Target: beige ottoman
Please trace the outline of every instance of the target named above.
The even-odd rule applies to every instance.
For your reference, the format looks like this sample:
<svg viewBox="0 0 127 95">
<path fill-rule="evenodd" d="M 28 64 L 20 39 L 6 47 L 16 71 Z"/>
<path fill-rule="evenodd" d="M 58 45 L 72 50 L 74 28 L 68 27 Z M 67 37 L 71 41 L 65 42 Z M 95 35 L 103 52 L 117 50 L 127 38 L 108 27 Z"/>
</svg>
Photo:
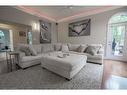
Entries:
<svg viewBox="0 0 127 95">
<path fill-rule="evenodd" d="M 41 66 L 57 74 L 66 78 L 70 80 L 72 78 L 86 65 L 87 58 L 88 57 L 84 55 L 70 54 L 68 56 L 67 52 L 66 54 L 62 52 L 51 52 L 53 53 L 48 53 L 42 56 L 41 62 Z M 62 57 L 63 54 L 67 55 L 64 57 Z"/>
</svg>

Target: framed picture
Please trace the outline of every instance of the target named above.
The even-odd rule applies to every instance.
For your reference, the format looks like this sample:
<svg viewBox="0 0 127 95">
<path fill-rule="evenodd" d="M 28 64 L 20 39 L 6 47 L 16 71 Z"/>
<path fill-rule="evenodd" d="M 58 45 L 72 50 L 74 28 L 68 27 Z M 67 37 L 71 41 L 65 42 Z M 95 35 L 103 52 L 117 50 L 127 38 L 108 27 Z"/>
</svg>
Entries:
<svg viewBox="0 0 127 95">
<path fill-rule="evenodd" d="M 51 43 L 51 23 L 50 23 L 40 20 L 40 43 Z"/>
<path fill-rule="evenodd" d="M 84 36 L 89 36 L 90 34 L 90 27 L 91 19 L 87 19 L 85 20 L 74 22 L 69 24 L 69 37 L 73 37 Z"/>
<path fill-rule="evenodd" d="M 24 37 L 26 37 L 26 32 L 24 31 L 19 31 L 19 36 Z"/>
</svg>

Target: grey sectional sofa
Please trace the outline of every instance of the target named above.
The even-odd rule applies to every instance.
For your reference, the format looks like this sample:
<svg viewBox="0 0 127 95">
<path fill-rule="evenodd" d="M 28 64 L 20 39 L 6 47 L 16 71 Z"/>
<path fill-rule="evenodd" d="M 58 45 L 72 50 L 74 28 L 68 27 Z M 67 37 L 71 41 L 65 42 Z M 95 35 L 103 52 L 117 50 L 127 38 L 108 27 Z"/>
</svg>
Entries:
<svg viewBox="0 0 127 95">
<path fill-rule="evenodd" d="M 60 43 L 57 43 L 53 44 L 46 44 L 32 45 L 33 48 L 36 53 L 36 55 L 27 55 L 26 57 L 26 54 L 20 50 L 20 47 L 21 45 L 18 46 L 17 51 L 19 51 L 20 52 L 19 57 L 19 64 L 18 64 L 21 68 L 25 68 L 38 64 L 42 63 L 41 62 L 42 55 L 49 52 L 60 51 L 71 53 L 85 55 L 87 56 L 87 61 L 94 63 L 101 64 L 103 63 L 103 53 L 104 49 L 103 49 L 102 45 L 98 44 L 92 44 L 88 45 L 84 44 L 73 44 L 67 43 L 69 44 L 63 43 L 65 44 Z M 88 46 L 98 46 L 100 47 L 96 54 L 92 55 L 81 50 L 80 46 L 81 48 L 81 46 L 85 47 L 85 45 L 87 49 Z M 27 46 L 29 47 L 29 45 L 24 45 Z M 80 51 L 79 49 L 80 47 Z"/>
</svg>

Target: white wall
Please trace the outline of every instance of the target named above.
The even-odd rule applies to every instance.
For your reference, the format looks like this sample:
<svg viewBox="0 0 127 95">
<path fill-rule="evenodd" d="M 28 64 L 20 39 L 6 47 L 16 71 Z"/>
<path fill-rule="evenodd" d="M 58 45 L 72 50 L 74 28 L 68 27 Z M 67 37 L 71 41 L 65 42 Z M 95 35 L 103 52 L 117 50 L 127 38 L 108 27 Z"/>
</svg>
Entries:
<svg viewBox="0 0 127 95">
<path fill-rule="evenodd" d="M 104 43 L 106 44 L 107 35 L 108 27 L 108 22 L 111 17 L 115 14 L 121 12 L 127 12 L 127 7 L 123 7 L 123 8 L 113 10 L 106 12 L 105 12 L 98 14 L 85 17 L 69 21 L 59 23 L 58 26 L 58 42 L 67 43 L 76 43 L 74 44 L 80 43 L 95 44 L 104 44 Z M 89 19 L 91 19 L 91 32 L 90 36 L 73 37 L 69 37 L 68 34 L 68 24 L 73 22 L 82 20 L 87 19 L 91 18 Z M 105 48 L 106 50 L 106 45 Z M 127 57 L 127 54 L 126 55 Z"/>
<path fill-rule="evenodd" d="M 103 43 L 105 42 L 106 44 L 106 38 L 107 32 L 108 22 L 111 16 L 112 16 L 116 13 L 123 11 L 126 11 L 127 13 L 127 7 L 122 8 L 118 9 L 117 9 L 106 12 L 105 12 L 98 14 L 85 17 L 69 21 L 65 22 L 62 22 L 58 24 L 58 42 L 62 42 L 65 43 L 63 42 L 67 43 L 65 42 L 76 43 Z M 68 24 L 72 22 L 78 21 L 86 19 L 90 19 L 89 18 L 91 19 L 91 32 L 90 36 L 73 37 L 69 37 L 68 34 Z"/>
<path fill-rule="evenodd" d="M 18 23 L 27 25 L 31 25 L 33 30 L 32 29 L 33 35 L 33 44 L 39 44 L 40 43 L 39 36 L 40 34 L 39 29 L 34 29 L 34 25 L 37 24 L 38 25 L 39 24 L 39 20 L 41 20 L 48 21 L 42 18 L 37 17 L 23 12 L 12 7 L 8 7 L 0 6 L 0 19 L 7 21 L 15 22 Z M 53 43 L 57 41 L 56 32 L 56 24 L 53 22 L 49 22 L 53 25 L 50 26 L 52 26 L 51 33 L 52 37 L 52 41 Z"/>
</svg>

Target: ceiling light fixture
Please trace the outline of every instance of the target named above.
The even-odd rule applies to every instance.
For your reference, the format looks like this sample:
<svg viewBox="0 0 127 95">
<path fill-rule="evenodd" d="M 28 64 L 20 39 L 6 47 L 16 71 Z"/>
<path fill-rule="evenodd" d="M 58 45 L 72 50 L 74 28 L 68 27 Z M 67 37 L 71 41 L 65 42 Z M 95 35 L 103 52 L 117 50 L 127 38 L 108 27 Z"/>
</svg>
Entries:
<svg viewBox="0 0 127 95">
<path fill-rule="evenodd" d="M 71 6 L 68 8 L 72 9 L 74 7 Z"/>
<path fill-rule="evenodd" d="M 71 9 L 74 7 L 72 6 L 68 6 L 65 8 Z"/>
</svg>

